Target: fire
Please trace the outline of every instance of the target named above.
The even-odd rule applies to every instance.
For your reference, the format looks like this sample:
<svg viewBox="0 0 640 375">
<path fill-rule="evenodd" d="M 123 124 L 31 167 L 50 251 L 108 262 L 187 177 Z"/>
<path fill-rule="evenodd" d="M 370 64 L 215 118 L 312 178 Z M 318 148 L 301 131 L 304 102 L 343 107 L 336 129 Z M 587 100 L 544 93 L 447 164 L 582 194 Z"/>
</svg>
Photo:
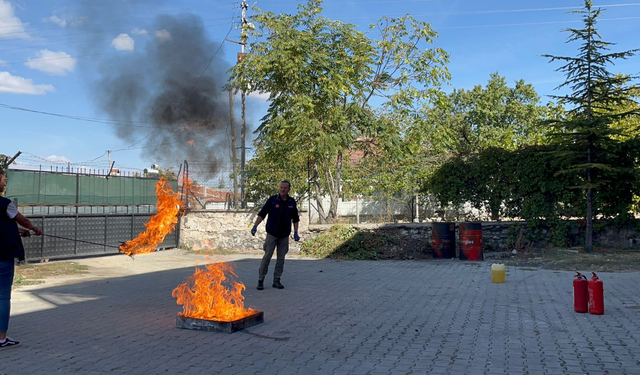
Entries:
<svg viewBox="0 0 640 375">
<path fill-rule="evenodd" d="M 171 188 L 166 179 L 162 178 L 156 183 L 157 207 L 157 213 L 150 218 L 149 222 L 145 223 L 146 230 L 133 240 L 126 242 L 119 246 L 119 251 L 130 256 L 138 254 L 154 252 L 158 244 L 162 242 L 167 235 L 173 231 L 178 220 L 178 215 L 181 209 L 182 202 L 178 193 L 174 192 Z M 186 180 L 185 185 L 189 185 Z"/>
<path fill-rule="evenodd" d="M 178 314 L 183 317 L 224 322 L 234 321 L 259 312 L 253 309 L 245 309 L 242 293 L 246 288 L 242 283 L 234 281 L 237 276 L 233 264 L 218 262 L 207 264 L 205 269 L 196 268 L 194 275 L 188 278 L 173 290 L 172 294 L 178 304 L 183 306 L 183 312 Z"/>
<path fill-rule="evenodd" d="M 194 140 L 189 140 L 188 143 L 189 145 L 195 147 L 195 143 Z"/>
</svg>

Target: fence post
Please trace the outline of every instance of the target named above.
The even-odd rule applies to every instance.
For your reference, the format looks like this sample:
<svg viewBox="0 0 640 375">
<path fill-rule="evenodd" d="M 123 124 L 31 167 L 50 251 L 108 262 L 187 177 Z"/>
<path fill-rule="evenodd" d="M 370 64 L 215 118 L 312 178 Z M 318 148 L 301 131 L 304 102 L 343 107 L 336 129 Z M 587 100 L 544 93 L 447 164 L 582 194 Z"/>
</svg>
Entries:
<svg viewBox="0 0 640 375">
<path fill-rule="evenodd" d="M 78 235 L 78 227 L 79 219 L 77 211 L 77 205 L 76 207 L 76 211 L 74 227 L 74 255 L 77 255 L 77 247 L 78 241 L 77 243 Z"/>
<path fill-rule="evenodd" d="M 76 199 L 75 201 L 76 205 L 75 210 L 76 208 L 76 216 L 78 213 L 79 195 L 79 175 L 80 174 L 76 173 Z"/>
<path fill-rule="evenodd" d="M 103 250 L 106 254 L 107 250 L 107 232 L 108 228 L 107 224 L 108 220 L 108 215 L 106 214 L 105 213 L 104 220 L 105 218 L 104 223 L 104 246 Z"/>
<path fill-rule="evenodd" d="M 359 198 L 360 198 L 357 194 L 356 196 L 356 223 L 359 224 L 360 222 L 360 209 Z"/>
<path fill-rule="evenodd" d="M 41 260 L 44 260 L 44 248 L 45 236 L 41 235 L 40 248 L 41 256 Z M 46 233 L 45 222 L 45 218 L 43 215 L 42 219 L 42 223 L 41 228 L 42 226 L 42 231 Z"/>
<path fill-rule="evenodd" d="M 41 179 L 42 169 L 41 165 L 40 165 L 38 173 L 38 194 L 37 203 L 40 203 L 40 199 L 41 183 Z"/>
</svg>

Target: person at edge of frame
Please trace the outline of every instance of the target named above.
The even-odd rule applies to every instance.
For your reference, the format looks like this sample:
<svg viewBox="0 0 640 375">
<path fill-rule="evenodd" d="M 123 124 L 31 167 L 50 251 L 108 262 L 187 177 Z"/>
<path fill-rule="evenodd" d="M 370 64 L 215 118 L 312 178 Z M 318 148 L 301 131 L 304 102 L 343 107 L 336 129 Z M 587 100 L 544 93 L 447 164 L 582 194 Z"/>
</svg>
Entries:
<svg viewBox="0 0 640 375">
<path fill-rule="evenodd" d="M 21 214 L 11 200 L 4 197 L 4 194 L 7 183 L 7 175 L 5 171 L 0 168 L 0 351 L 10 348 L 19 347 L 21 343 L 7 336 L 10 316 L 10 301 L 15 269 L 15 260 L 24 261 L 25 257 L 25 251 L 22 242 L 21 237 L 30 237 L 30 231 L 33 231 L 38 236 L 42 234 L 42 231 Z M 17 224 L 19 224 L 26 229 L 19 228 Z"/>
<path fill-rule="evenodd" d="M 258 290 L 264 290 L 264 280 L 268 272 L 268 266 L 275 250 L 277 247 L 277 258 L 274 271 L 273 288 L 284 289 L 284 287 L 281 283 L 281 278 L 284 267 L 285 257 L 289 248 L 289 236 L 291 232 L 291 223 L 293 223 L 294 231 L 294 240 L 299 242 L 300 238 L 298 234 L 299 216 L 295 199 L 288 195 L 291 185 L 289 181 L 284 180 L 280 183 L 279 194 L 270 197 L 264 205 L 258 214 L 251 232 L 254 237 L 256 233 L 258 225 L 268 216 L 266 226 L 267 235 L 263 247 L 265 253 L 262 259 L 259 270 Z"/>
</svg>

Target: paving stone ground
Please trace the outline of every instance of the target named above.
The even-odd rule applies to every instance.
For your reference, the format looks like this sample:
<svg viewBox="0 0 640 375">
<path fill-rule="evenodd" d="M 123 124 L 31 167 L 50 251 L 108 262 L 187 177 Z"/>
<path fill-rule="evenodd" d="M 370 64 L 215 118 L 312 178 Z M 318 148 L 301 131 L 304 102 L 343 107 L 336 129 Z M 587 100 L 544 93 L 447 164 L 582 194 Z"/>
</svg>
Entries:
<svg viewBox="0 0 640 375">
<path fill-rule="evenodd" d="M 176 314 L 181 310 L 170 292 L 194 271 L 194 266 L 205 258 L 175 249 L 130 259 L 122 255 L 79 260 L 92 268 L 90 274 L 51 280 L 40 286 L 24 287 L 14 291 L 9 335 L 24 342 L 22 347 L 0 352 L 1 374 L 372 374 L 640 374 L 640 273 L 603 273 L 606 315 L 575 314 L 572 303 L 572 272 L 508 267 L 506 284 L 490 283 L 490 262 L 436 261 L 351 261 L 288 258 L 282 282 L 286 288 L 278 291 L 268 284 L 264 291 L 255 290 L 259 258 L 255 256 L 224 256 L 225 261 L 235 261 L 239 280 L 246 284 L 246 305 L 264 311 L 265 323 L 232 334 L 183 330 L 175 327 Z"/>
</svg>

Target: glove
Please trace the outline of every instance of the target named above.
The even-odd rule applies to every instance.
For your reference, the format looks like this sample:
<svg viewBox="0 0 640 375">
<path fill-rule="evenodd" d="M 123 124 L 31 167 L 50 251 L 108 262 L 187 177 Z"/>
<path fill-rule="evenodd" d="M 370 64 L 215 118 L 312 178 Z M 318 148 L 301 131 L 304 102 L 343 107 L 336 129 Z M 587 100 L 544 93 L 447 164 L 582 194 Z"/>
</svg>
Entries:
<svg viewBox="0 0 640 375">
<path fill-rule="evenodd" d="M 300 237 L 297 232 L 294 232 L 294 239 L 295 241 L 299 241 L 300 239 Z"/>
<path fill-rule="evenodd" d="M 257 231 L 257 226 L 254 225 L 252 229 L 251 230 L 252 237 L 253 235 L 254 237 Z"/>
</svg>

